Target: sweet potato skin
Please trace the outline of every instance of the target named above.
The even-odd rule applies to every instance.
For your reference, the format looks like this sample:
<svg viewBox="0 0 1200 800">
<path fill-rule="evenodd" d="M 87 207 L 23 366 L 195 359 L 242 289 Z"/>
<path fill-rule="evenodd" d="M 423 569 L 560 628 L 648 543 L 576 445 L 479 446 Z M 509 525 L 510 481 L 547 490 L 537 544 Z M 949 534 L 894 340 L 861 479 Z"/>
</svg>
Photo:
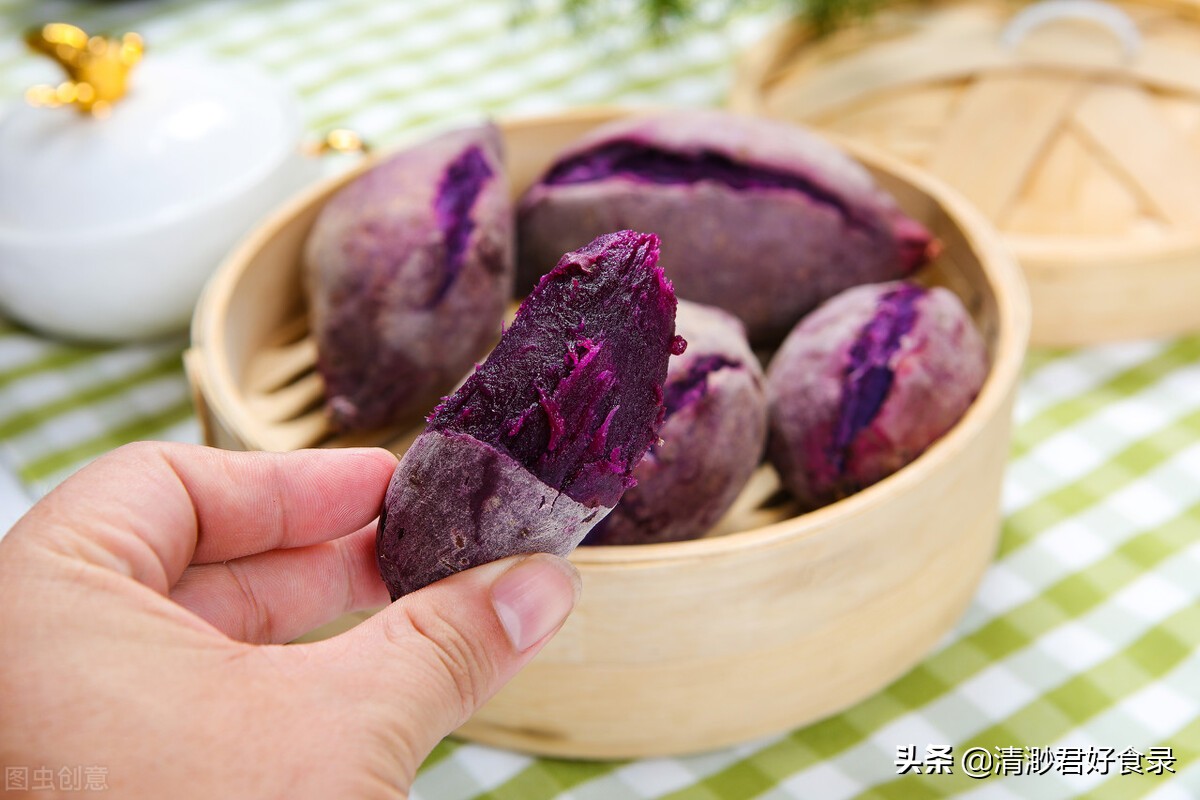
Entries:
<svg viewBox="0 0 1200 800">
<path fill-rule="evenodd" d="M 420 413 L 461 379 L 497 339 L 515 273 L 511 196 L 503 168 L 499 132 L 491 125 L 445 134 L 394 155 L 349 183 L 324 206 L 305 245 L 305 277 L 310 305 L 310 323 L 318 344 L 318 368 L 325 384 L 327 414 L 336 430 L 376 428 Z"/>
<path fill-rule="evenodd" d="M 809 509 L 825 505 L 873 484 L 906 465 L 954 426 L 979 392 L 989 368 L 985 344 L 958 297 L 944 288 L 922 289 L 904 281 L 855 287 L 826 302 L 797 325 L 773 358 L 766 372 L 769 409 L 769 459 L 778 471 L 785 487 Z M 907 329 L 894 340 L 894 351 L 881 355 L 873 375 L 883 381 L 865 392 L 883 396 L 874 413 L 864 414 L 875 403 L 858 397 L 859 410 L 846 411 L 856 346 L 862 354 L 867 327 L 880 322 L 881 309 L 900 298 L 907 307 Z M 856 373 L 870 381 L 870 369 Z"/>
<path fill-rule="evenodd" d="M 596 525 L 583 543 L 589 545 L 625 545 L 677 541 L 700 537 L 725 513 L 762 459 L 768 425 L 764 378 L 760 364 L 748 344 L 742 324 L 734 316 L 718 308 L 680 300 L 676 320 L 676 331 L 689 342 L 685 353 L 670 360 L 665 390 L 667 410 L 658 445 L 652 446 L 633 473 L 637 484 L 625 492 L 613 512 Z"/>
<path fill-rule="evenodd" d="M 518 206 L 518 290 L 528 286 L 565 250 L 577 247 L 600 231 L 628 227 L 654 231 L 664 240 L 663 264 L 680 298 L 722 307 L 741 317 L 754 344 L 777 344 L 804 313 L 849 286 L 904 277 L 927 259 L 932 238 L 922 226 L 902 213 L 859 164 L 820 138 L 791 124 L 699 110 L 619 120 L 596 130 L 564 152 L 546 174 L 525 193 Z M 692 164 L 697 173 L 744 168 L 766 173 L 767 184 L 756 187 L 753 173 L 734 182 L 700 179 L 684 183 L 660 176 L 642 179 L 625 173 L 573 182 L 584 170 L 571 171 L 569 165 L 616 144 L 653 149 Z M 807 192 L 780 189 L 778 178 L 790 176 L 810 188 Z"/>
<path fill-rule="evenodd" d="M 521 553 L 546 552 L 565 557 L 594 524 L 610 512 L 608 506 L 587 507 L 535 478 L 525 467 L 506 454 L 465 434 L 430 432 L 420 435 L 398 466 L 388 487 L 376 539 L 378 565 L 394 599 L 465 568 Z"/>
</svg>

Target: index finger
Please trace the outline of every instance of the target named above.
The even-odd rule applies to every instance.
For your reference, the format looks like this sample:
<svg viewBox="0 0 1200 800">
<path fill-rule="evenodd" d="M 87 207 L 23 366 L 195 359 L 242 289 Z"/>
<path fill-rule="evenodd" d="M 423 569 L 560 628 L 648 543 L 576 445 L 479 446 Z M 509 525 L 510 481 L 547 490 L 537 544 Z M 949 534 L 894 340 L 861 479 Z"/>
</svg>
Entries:
<svg viewBox="0 0 1200 800">
<path fill-rule="evenodd" d="M 347 535 L 369 523 L 378 513 L 396 458 L 387 451 L 375 448 L 308 450 L 285 453 L 246 453 L 167 443 L 141 443 L 120 448 L 79 471 L 37 505 L 17 528 L 29 525 L 70 532 L 91 544 L 80 553 L 94 552 L 94 544 L 115 561 L 110 565 L 165 594 L 189 564 L 222 561 L 276 549 L 303 546 Z"/>
</svg>

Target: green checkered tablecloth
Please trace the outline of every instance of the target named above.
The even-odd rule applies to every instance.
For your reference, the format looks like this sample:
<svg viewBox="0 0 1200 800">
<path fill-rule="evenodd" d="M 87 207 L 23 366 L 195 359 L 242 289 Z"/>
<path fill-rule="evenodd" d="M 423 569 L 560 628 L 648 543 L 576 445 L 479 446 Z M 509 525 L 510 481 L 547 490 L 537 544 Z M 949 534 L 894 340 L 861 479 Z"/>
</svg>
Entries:
<svg viewBox="0 0 1200 800">
<path fill-rule="evenodd" d="M 1005 523 L 999 553 L 968 613 L 926 661 L 882 692 L 833 718 L 777 737 L 695 757 L 599 764 L 541 759 L 450 740 L 439 746 L 422 770 L 413 795 L 424 800 L 466 799 L 781 798 L 1200 798 L 1200 357 L 1200 337 L 1031 354 L 1024 376 L 1004 497 Z M 0 98 L 12 98 L 45 74 L 18 42 L 28 24 L 62 17 L 94 30 L 138 29 L 156 51 L 195 53 L 256 63 L 296 89 L 313 132 L 347 124 L 381 146 L 480 115 L 543 112 L 585 103 L 718 104 L 727 88 L 731 58 L 778 19 L 778 12 L 745 10 L 724 29 L 689 29 L 661 49 L 629 31 L 633 2 L 608 3 L 598 28 L 579 38 L 550 4 L 528 0 L 477 0 L 458 4 L 388 0 L 230 0 L 85 3 L 0 1 Z M 179 361 L 183 339 L 109 349 L 63 345 L 0 324 L 0 468 L 14 474 L 31 497 L 39 496 L 85 461 L 120 443 L 140 438 L 199 439 Z M 991 777 L 968 778 L 962 760 L 968 753 L 991 760 Z M 923 774 L 898 774 L 905 759 L 925 763 Z M 514 27 L 513 13 L 524 7 L 530 18 Z"/>
</svg>

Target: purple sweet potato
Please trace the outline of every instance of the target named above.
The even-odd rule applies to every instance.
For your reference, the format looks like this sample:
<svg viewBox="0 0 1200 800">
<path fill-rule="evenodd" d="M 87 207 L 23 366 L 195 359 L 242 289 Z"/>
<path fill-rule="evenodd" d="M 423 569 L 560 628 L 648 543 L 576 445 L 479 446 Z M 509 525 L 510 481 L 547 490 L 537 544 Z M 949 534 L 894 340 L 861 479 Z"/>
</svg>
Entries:
<svg viewBox="0 0 1200 800">
<path fill-rule="evenodd" d="M 737 318 L 715 307 L 680 301 L 675 330 L 689 342 L 685 354 L 670 360 L 665 391 L 665 418 L 658 443 L 652 446 L 632 474 L 638 483 L 626 492 L 614 510 L 591 530 L 583 544 L 608 545 L 665 542 L 695 538 L 706 532 L 726 512 L 762 458 L 765 443 L 767 414 L 763 373 Z"/>
<path fill-rule="evenodd" d="M 802 315 L 841 290 L 859 284 L 905 277 L 925 261 L 931 248 L 931 235 L 918 223 L 902 213 L 862 167 L 829 143 L 794 125 L 712 111 L 694 110 L 620 120 L 595 130 L 562 154 L 520 200 L 518 216 L 518 290 L 528 285 L 565 250 L 575 247 L 603 230 L 630 227 L 657 232 L 665 244 L 663 266 L 681 298 L 725 308 L 742 318 L 754 344 L 777 344 Z"/>
<path fill-rule="evenodd" d="M 822 506 L 877 482 L 913 460 L 955 424 L 979 392 L 988 371 L 988 360 L 984 342 L 957 296 L 943 288 L 927 289 L 903 281 L 852 288 L 825 303 L 796 326 L 773 358 L 766 374 L 770 418 L 768 453 L 785 486 L 808 507 Z"/>
<path fill-rule="evenodd" d="M 308 240 L 305 254 L 311 323 L 318 345 L 318 368 L 325 382 L 326 410 L 334 427 L 341 430 L 376 428 L 422 411 L 459 381 L 495 341 L 513 285 L 512 209 L 497 128 L 490 125 L 447 134 L 392 156 L 342 188 L 324 207 Z"/>
<path fill-rule="evenodd" d="M 513 323 L 484 363 L 430 415 L 427 428 L 399 464 L 387 490 L 377 535 L 377 564 L 394 599 L 454 572 L 514 554 L 539 551 L 567 555 L 633 484 L 632 472 L 657 436 L 664 415 L 663 388 L 670 353 L 683 353 L 684 341 L 674 334 L 676 299 L 658 263 L 658 239 L 655 235 L 626 231 L 602 236 L 576 252 L 566 254 L 523 302 Z"/>
</svg>

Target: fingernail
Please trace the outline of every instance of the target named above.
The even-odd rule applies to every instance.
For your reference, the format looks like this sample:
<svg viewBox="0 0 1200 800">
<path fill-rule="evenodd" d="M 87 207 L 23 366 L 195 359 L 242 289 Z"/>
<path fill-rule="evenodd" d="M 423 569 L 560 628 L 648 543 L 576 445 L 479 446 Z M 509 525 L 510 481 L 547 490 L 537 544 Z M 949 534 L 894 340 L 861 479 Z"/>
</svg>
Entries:
<svg viewBox="0 0 1200 800">
<path fill-rule="evenodd" d="M 553 556 L 537 554 L 522 559 L 498 578 L 491 587 L 491 597 L 494 608 L 511 642 L 518 651 L 527 650 L 560 626 L 575 605 L 579 591 L 579 577 L 574 567 L 564 560 Z"/>
</svg>

